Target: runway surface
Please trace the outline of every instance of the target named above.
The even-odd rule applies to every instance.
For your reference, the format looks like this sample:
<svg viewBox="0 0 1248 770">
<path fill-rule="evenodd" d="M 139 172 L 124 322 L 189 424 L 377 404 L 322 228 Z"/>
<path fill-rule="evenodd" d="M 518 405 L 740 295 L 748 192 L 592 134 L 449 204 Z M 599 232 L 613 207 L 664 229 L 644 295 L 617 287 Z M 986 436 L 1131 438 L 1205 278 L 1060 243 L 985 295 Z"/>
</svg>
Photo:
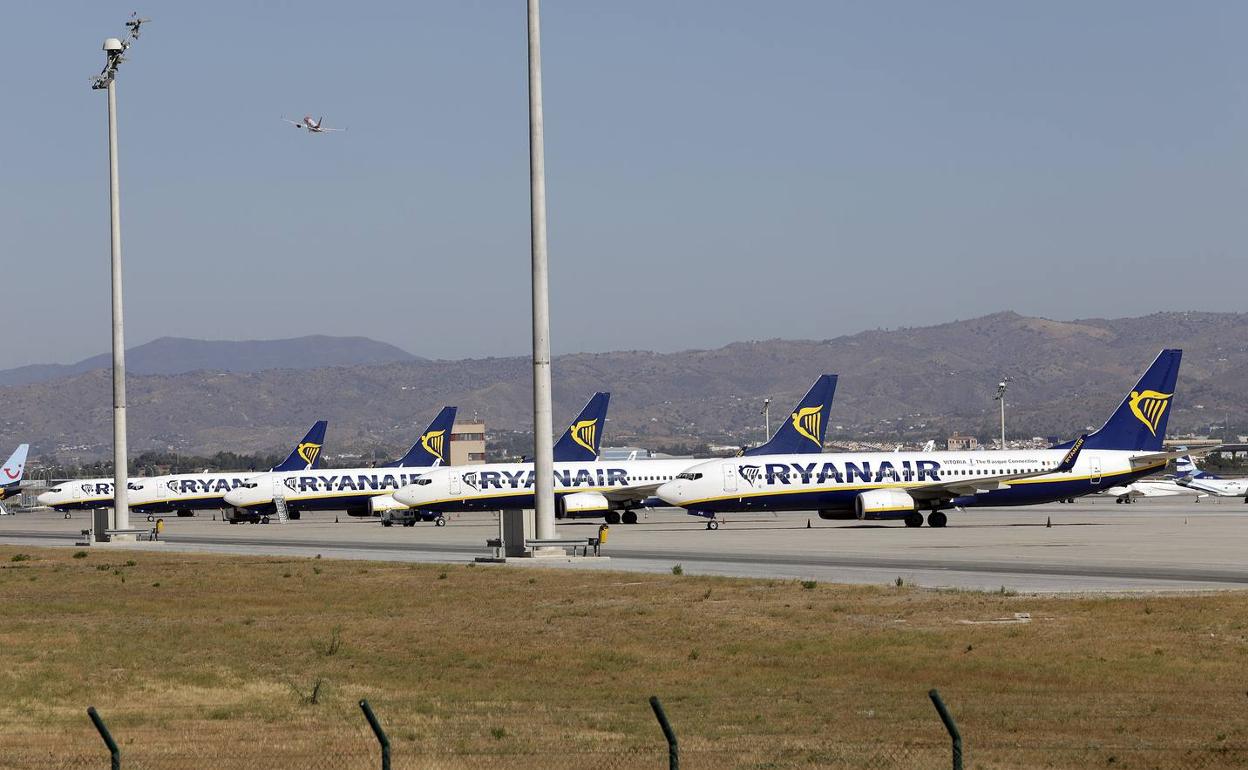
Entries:
<svg viewBox="0 0 1248 770">
<path fill-rule="evenodd" d="M 548 565 L 577 569 L 602 569 L 668 572 L 678 563 L 686 573 L 811 580 L 845 583 L 892 584 L 897 580 L 929 587 L 1038 592 L 1165 591 L 1248 588 L 1248 506 L 1237 500 L 1154 500 L 1119 506 L 1111 499 L 1091 498 L 1073 504 L 951 512 L 947 529 L 907 529 L 899 523 L 823 521 L 813 514 L 743 515 L 726 517 L 718 531 L 707 531 L 703 521 L 674 510 L 650 511 L 638 525 L 613 525 L 604 554 L 610 559 Z M 270 525 L 230 525 L 202 513 L 192 520 L 167 517 L 163 544 L 136 546 L 178 551 L 406 561 L 466 563 L 488 553 L 484 540 L 497 535 L 496 516 L 488 514 L 455 515 L 446 526 L 383 527 L 375 520 L 360 520 L 330 513 L 305 514 L 302 520 Z M 0 518 L 0 543 L 71 546 L 89 521 L 82 511 L 67 521 L 58 513 L 42 512 Z M 559 534 L 571 537 L 595 535 L 599 521 L 559 522 Z M 143 517 L 133 516 L 132 524 L 143 524 Z"/>
</svg>

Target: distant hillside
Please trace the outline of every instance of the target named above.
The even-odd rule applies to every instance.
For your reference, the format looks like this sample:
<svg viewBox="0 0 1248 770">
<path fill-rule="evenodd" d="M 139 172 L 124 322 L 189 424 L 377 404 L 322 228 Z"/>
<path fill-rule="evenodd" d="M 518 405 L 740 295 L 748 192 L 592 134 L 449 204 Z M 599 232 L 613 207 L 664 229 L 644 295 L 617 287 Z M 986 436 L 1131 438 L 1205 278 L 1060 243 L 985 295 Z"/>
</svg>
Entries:
<svg viewBox="0 0 1248 770">
<path fill-rule="evenodd" d="M 200 371 L 255 372 L 267 369 L 307 369 L 324 367 L 365 365 L 418 360 L 415 356 L 392 345 L 361 337 L 336 337 L 317 335 L 289 339 L 250 341 L 214 341 L 166 337 L 127 350 L 126 363 L 129 373 L 136 375 L 169 375 Z M 111 368 L 111 353 L 105 353 L 68 365 L 53 364 L 31 365 L 0 371 L 0 387 L 52 381 L 95 370 Z"/>
<path fill-rule="evenodd" d="M 1248 386 L 1248 314 L 1164 313 L 1138 318 L 1065 322 L 1003 313 L 930 327 L 870 331 L 823 341 L 772 340 L 736 343 L 719 349 L 664 354 L 636 351 L 566 355 L 554 360 L 556 423 L 568 420 L 596 388 L 613 391 L 606 441 L 611 444 L 759 440 L 762 397 L 774 398 L 773 424 L 822 371 L 841 374 L 828 435 L 859 438 L 941 438 L 958 430 L 988 437 L 996 433 L 995 385 L 1002 376 L 1012 376 L 1007 411 L 1010 436 L 1072 435 L 1103 422 L 1161 347 L 1181 347 L 1185 352 L 1170 432 L 1204 430 L 1229 416 L 1240 432 L 1248 432 L 1244 411 Z M 129 379 L 130 442 L 135 451 L 147 448 L 208 453 L 220 450 L 277 451 L 319 417 L 331 421 L 327 453 L 406 445 L 442 404 L 457 404 L 465 417 L 477 413 L 494 428 L 524 430 L 531 424 L 530 365 L 525 357 L 450 361 L 410 361 L 350 367 L 134 376 Z M 110 434 L 110 385 L 108 371 L 99 370 L 52 382 L 0 389 L 0 445 L 29 439 L 36 453 L 53 451 L 85 457 L 106 453 Z"/>
</svg>

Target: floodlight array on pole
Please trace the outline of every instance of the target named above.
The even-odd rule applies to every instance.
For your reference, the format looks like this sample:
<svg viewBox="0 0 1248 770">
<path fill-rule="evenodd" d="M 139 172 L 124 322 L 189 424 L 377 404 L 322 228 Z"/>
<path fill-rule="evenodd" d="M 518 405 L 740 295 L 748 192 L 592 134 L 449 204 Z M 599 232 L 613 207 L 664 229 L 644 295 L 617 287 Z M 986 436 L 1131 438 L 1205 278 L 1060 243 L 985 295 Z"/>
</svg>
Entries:
<svg viewBox="0 0 1248 770">
<path fill-rule="evenodd" d="M 1005 396 L 1008 385 L 1013 379 L 1007 376 L 999 382 L 998 388 L 994 399 L 1000 402 L 1001 447 L 1002 449 L 1006 449 L 1005 408 Z"/>
<path fill-rule="evenodd" d="M 126 25 L 130 33 L 125 40 L 111 37 L 104 40 L 103 49 L 107 57 L 104 67 L 92 81 L 93 90 L 107 90 L 110 203 L 112 345 L 114 441 L 114 508 L 113 529 L 129 529 L 128 482 L 128 462 L 124 344 L 119 181 L 115 81 L 118 69 L 130 44 L 138 37 L 141 25 L 149 20 L 137 18 L 137 12 Z"/>
<path fill-rule="evenodd" d="M 769 440 L 771 435 L 770 426 L 770 421 L 769 412 L 772 399 L 770 398 L 765 398 L 764 400 L 762 409 L 760 413 L 764 416 L 764 433 L 763 442 L 765 443 Z"/>
</svg>

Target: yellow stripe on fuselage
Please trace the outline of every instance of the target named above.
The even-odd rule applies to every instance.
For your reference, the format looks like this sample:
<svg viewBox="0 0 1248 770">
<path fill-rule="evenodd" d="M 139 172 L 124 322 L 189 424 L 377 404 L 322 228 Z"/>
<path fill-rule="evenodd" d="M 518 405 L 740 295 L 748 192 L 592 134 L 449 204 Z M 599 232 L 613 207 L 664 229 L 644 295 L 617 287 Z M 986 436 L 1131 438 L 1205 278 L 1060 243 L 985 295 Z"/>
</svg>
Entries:
<svg viewBox="0 0 1248 770">
<path fill-rule="evenodd" d="M 864 491 L 874 489 L 897 488 L 908 490 L 920 488 L 931 483 L 905 482 L 888 483 L 846 484 L 833 487 L 805 487 L 794 489 L 771 489 L 746 493 L 728 494 L 682 502 L 680 507 L 689 507 L 705 503 L 775 495 L 785 495 L 828 492 L 847 490 L 859 490 Z M 1109 479 L 1117 476 L 1132 475 L 1151 468 L 1164 467 L 1165 461 L 1121 472 L 1083 475 L 1077 476 L 1053 475 L 999 482 L 1008 485 L 1014 485 L 1078 481 L 1096 478 Z M 965 482 L 968 486 L 976 481 L 992 482 L 1001 477 L 986 476 L 980 479 L 967 478 Z"/>
</svg>

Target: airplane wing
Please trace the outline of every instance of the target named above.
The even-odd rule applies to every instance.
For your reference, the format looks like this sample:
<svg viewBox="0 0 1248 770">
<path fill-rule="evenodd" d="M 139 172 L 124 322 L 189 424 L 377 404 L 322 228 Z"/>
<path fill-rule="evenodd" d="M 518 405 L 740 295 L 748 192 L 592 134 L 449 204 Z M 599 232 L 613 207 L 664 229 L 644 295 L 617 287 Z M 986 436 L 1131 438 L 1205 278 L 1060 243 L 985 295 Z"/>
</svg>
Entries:
<svg viewBox="0 0 1248 770">
<path fill-rule="evenodd" d="M 344 128 L 333 128 L 323 127 L 318 130 L 324 132 L 344 132 L 348 129 Z"/>
<path fill-rule="evenodd" d="M 290 124 L 298 128 L 303 126 L 300 122 L 295 121 L 282 117 L 281 120 Z"/>
<path fill-rule="evenodd" d="M 1084 435 L 1076 440 L 1056 468 L 1037 471 L 967 478 L 958 478 L 916 486 L 902 488 L 917 501 L 948 499 L 1008 488 L 1011 482 L 1019 480 L 1070 472 L 1073 468 L 1088 436 Z"/>
</svg>

